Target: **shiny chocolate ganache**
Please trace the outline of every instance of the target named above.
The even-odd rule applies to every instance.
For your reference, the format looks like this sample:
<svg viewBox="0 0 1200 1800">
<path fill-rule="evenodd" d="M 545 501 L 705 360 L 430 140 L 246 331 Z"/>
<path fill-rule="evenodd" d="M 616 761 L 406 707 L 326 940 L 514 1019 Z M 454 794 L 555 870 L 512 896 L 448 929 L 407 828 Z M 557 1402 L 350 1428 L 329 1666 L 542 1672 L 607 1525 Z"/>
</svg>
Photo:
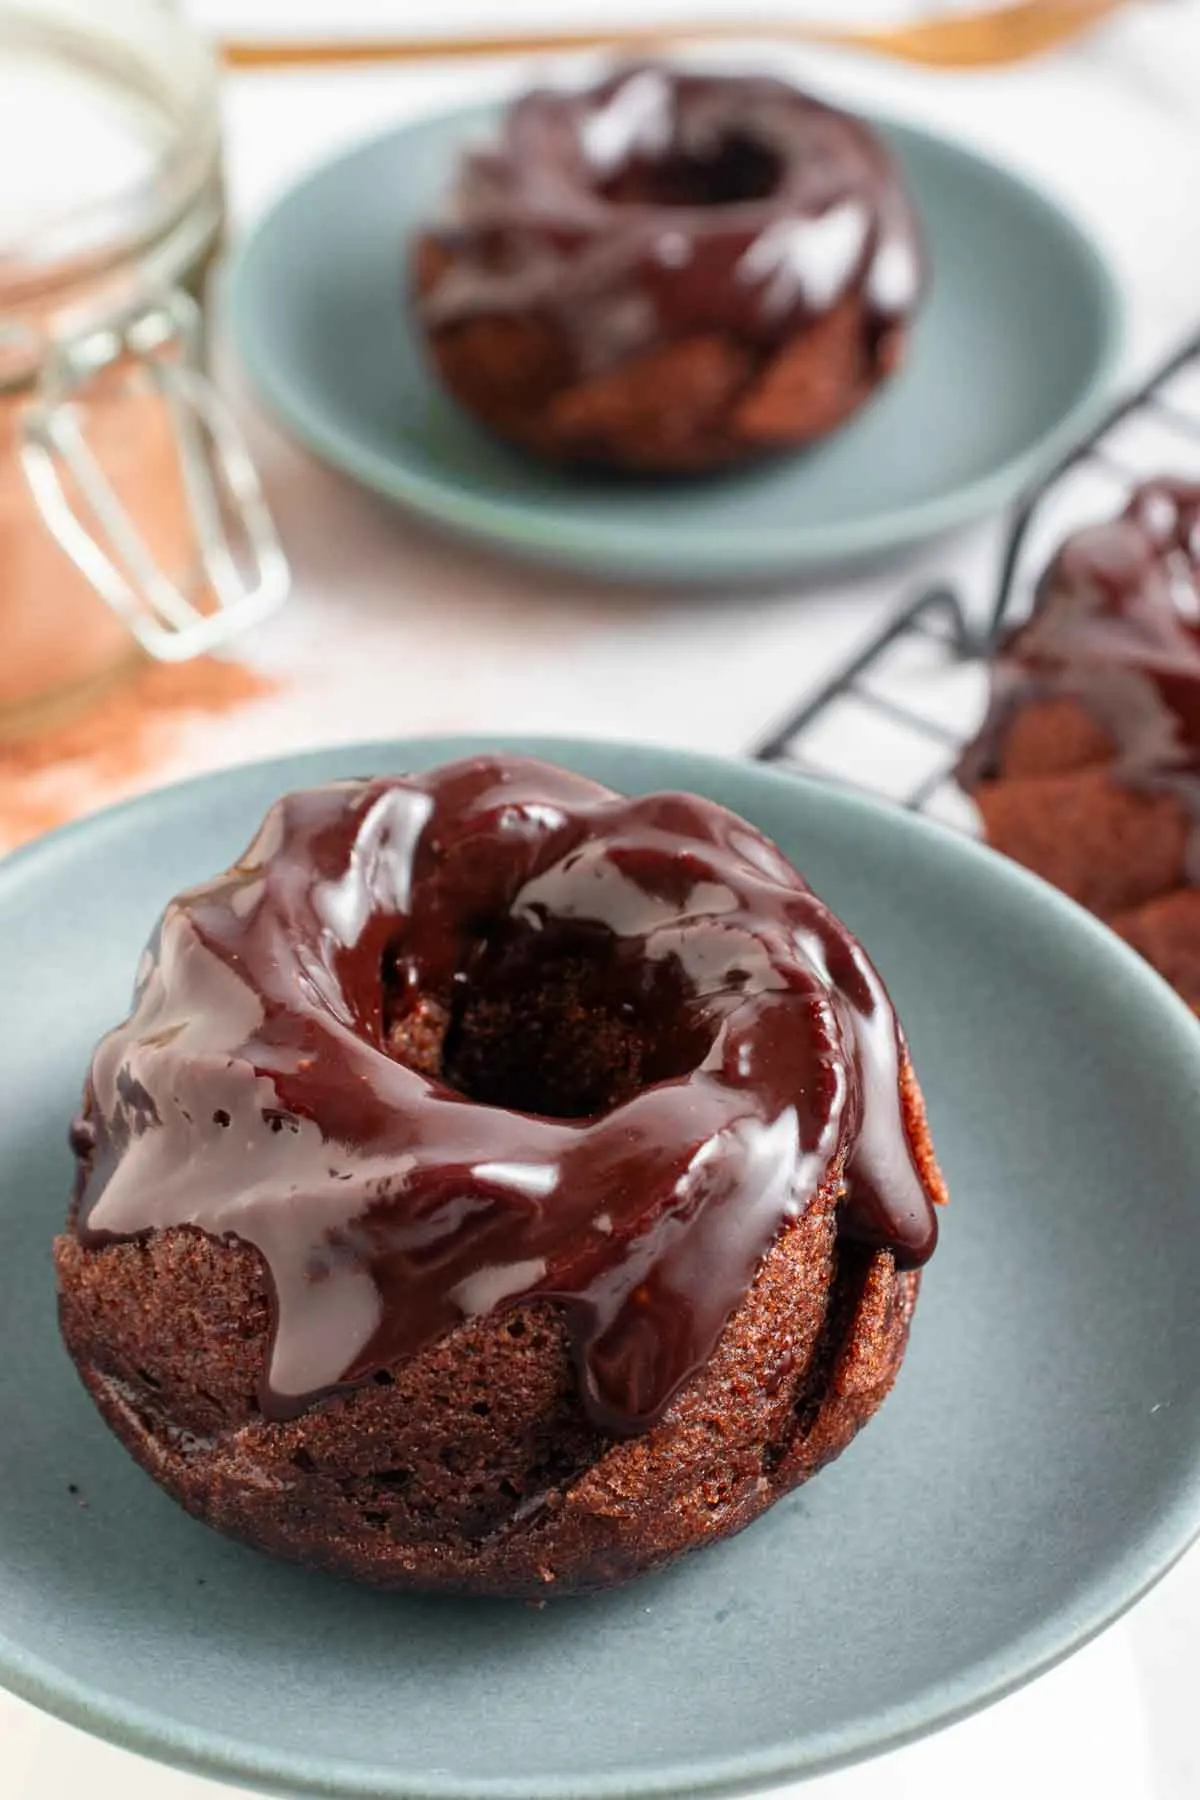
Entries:
<svg viewBox="0 0 1200 1800">
<path fill-rule="evenodd" d="M 826 1181 L 840 1182 L 840 1231 L 913 1267 L 935 1248 L 935 1214 L 909 1141 L 900 1086 L 904 1042 L 885 989 L 861 948 L 765 837 L 717 804 L 677 792 L 631 799 L 536 760 L 490 754 L 418 774 L 332 783 L 279 800 L 242 858 L 226 873 L 170 903 L 146 952 L 130 1018 L 98 1046 L 73 1140 L 79 1166 L 74 1228 L 88 1247 L 181 1226 L 256 1246 L 270 1276 L 274 1327 L 259 1399 L 269 1418 L 288 1418 L 331 1389 L 369 1380 L 470 1318 L 539 1295 L 561 1303 L 591 1419 L 614 1436 L 646 1430 L 710 1353 L 768 1249 Z"/>
<path fill-rule="evenodd" d="M 1040 700 L 1069 698 L 1081 705 L 1112 744 L 1112 774 L 1136 787 L 1175 793 L 1200 820 L 1200 485 L 1160 478 L 1141 484 L 1120 517 L 1081 530 L 1064 543 L 1042 578 L 1030 620 L 1005 635 L 994 656 L 990 707 L 982 729 L 960 763 L 959 780 L 969 791 L 999 773 L 1008 733 L 1023 707 Z M 1200 846 L 1192 845 L 1190 879 L 1200 880 Z"/>
<path fill-rule="evenodd" d="M 446 268 L 419 298 L 423 318 L 434 329 L 480 316 L 531 312 L 551 321 L 575 347 L 581 372 L 595 374 L 651 346 L 702 332 L 725 333 L 767 352 L 853 293 L 861 297 L 880 344 L 921 299 L 926 263 L 914 210 L 892 156 L 868 125 L 774 78 L 690 73 L 656 64 L 623 69 L 588 91 L 535 90 L 505 112 L 495 146 L 471 152 L 464 161 L 448 220 L 433 233 L 449 254 Z"/>
</svg>

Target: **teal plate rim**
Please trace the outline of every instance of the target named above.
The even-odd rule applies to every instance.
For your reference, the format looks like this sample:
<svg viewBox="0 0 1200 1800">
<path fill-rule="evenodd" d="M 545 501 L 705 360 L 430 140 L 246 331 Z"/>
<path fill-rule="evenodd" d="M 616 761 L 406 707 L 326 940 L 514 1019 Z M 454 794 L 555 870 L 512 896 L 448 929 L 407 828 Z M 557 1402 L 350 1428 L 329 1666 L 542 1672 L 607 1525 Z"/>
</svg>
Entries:
<svg viewBox="0 0 1200 1800">
<path fill-rule="evenodd" d="M 1113 1624 L 1167 1574 L 1200 1535 L 1200 1440 L 1192 1447 L 1190 1475 L 1148 1533 L 1036 1626 L 930 1694 L 880 1712 L 869 1730 L 861 1722 L 792 1744 L 648 1772 L 631 1769 L 574 1778 L 469 1780 L 432 1774 L 414 1783 L 385 1766 L 271 1753 L 213 1731 L 193 1729 L 110 1697 L 99 1701 L 87 1687 L 0 1633 L 0 1684 L 50 1714 L 120 1747 L 202 1775 L 272 1793 L 340 1800 L 689 1800 L 689 1796 L 733 1796 L 828 1772 L 894 1750 L 980 1711 L 1048 1671 Z M 685 765 L 695 790 L 738 774 L 778 793 L 802 791 L 815 804 L 843 809 L 867 831 L 919 840 L 933 857 L 987 862 L 989 880 L 1023 892 L 1122 971 L 1122 980 L 1141 986 L 1183 1054 L 1200 1063 L 1194 1016 L 1139 956 L 1101 924 L 1042 880 L 948 828 L 857 792 L 740 759 L 610 739 L 570 739 L 517 734 L 524 752 L 571 766 L 575 757 L 598 748 L 617 754 L 666 756 L 676 770 Z M 84 841 L 98 822 L 116 815 L 152 817 L 157 807 L 187 796 L 202 806 L 204 796 L 249 770 L 280 769 L 281 792 L 335 759 L 363 770 L 404 767 L 409 756 L 428 763 L 509 746 L 510 739 L 496 734 L 366 741 L 255 761 L 160 788 L 67 825 L 0 860 L 0 885 L 69 840 Z"/>
<path fill-rule="evenodd" d="M 257 355 L 249 274 L 258 250 L 280 213 L 302 200 L 332 169 L 384 145 L 456 120 L 494 118 L 502 96 L 458 107 L 433 110 L 366 138 L 314 166 L 277 196 L 236 246 L 224 279 L 223 307 L 239 362 L 271 414 L 318 460 L 438 528 L 535 563 L 555 565 L 618 581 L 645 580 L 689 588 L 740 574 L 761 582 L 862 560 L 917 544 L 1017 502 L 1099 423 L 1116 396 L 1116 376 L 1127 339 L 1128 322 L 1123 292 L 1101 249 L 1071 213 L 1030 180 L 957 139 L 872 109 L 860 109 L 873 125 L 934 147 L 941 156 L 970 166 L 979 181 L 1021 193 L 1023 203 L 1069 241 L 1092 280 L 1103 339 L 1087 387 L 1049 430 L 995 468 L 947 492 L 869 516 L 821 525 L 805 524 L 799 545 L 795 527 L 782 526 L 774 533 L 755 527 L 755 557 L 747 563 L 719 528 L 708 536 L 701 520 L 689 524 L 687 567 L 679 563 L 656 525 L 625 519 L 621 526 L 622 547 L 630 559 L 630 568 L 611 567 L 578 549 L 579 527 L 562 528 L 549 509 L 466 491 L 365 445 L 294 392 L 269 359 Z"/>
</svg>

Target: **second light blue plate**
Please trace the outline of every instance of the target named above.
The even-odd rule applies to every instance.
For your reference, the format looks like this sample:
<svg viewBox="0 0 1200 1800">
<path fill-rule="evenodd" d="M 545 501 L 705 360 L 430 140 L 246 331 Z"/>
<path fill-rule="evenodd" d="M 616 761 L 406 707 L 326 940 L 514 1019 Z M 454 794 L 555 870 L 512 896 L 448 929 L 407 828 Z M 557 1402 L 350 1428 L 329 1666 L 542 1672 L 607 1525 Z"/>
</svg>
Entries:
<svg viewBox="0 0 1200 1800">
<path fill-rule="evenodd" d="M 495 111 L 475 108 L 406 125 L 325 165 L 282 198 L 243 247 L 231 277 L 234 338 L 251 377 L 278 418 L 321 458 L 442 527 L 530 558 L 614 576 L 686 582 L 734 577 L 763 579 L 894 549 L 1001 507 L 1037 478 L 1098 415 L 1106 396 L 1119 337 L 1120 303 L 1112 278 L 1092 244 L 1048 198 L 979 156 L 908 126 L 879 125 L 906 172 L 925 224 L 935 276 L 904 371 L 851 425 L 818 447 L 738 474 L 691 483 L 622 484 L 572 476 L 518 456 L 476 429 L 441 390 L 427 365 L 406 295 L 405 248 L 412 233 L 439 210 L 464 147 L 494 129 Z"/>
</svg>

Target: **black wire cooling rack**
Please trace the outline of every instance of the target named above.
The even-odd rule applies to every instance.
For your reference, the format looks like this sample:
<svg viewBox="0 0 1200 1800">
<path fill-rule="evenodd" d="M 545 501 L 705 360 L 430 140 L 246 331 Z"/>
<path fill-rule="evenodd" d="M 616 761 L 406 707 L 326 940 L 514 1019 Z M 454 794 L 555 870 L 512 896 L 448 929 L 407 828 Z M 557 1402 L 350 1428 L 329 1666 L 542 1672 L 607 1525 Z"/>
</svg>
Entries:
<svg viewBox="0 0 1200 1800">
<path fill-rule="evenodd" d="M 1017 504 L 1007 525 L 992 592 L 978 595 L 942 582 L 904 603 L 861 649 L 751 748 L 758 760 L 858 786 L 967 830 L 974 830 L 974 812 L 953 781 L 955 763 L 984 716 L 988 650 L 1003 627 L 1027 613 L 1037 574 L 1066 532 L 1121 510 L 1134 486 L 1154 474 L 1200 479 L 1200 333 L 1195 333 L 1125 397 Z"/>
</svg>

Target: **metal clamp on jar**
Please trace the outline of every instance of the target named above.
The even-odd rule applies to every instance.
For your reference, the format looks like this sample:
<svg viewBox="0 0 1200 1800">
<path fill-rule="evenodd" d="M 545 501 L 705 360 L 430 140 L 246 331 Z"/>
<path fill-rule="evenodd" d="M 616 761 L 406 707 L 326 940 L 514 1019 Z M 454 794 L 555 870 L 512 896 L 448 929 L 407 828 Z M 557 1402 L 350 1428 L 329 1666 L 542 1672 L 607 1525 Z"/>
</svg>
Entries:
<svg viewBox="0 0 1200 1800">
<path fill-rule="evenodd" d="M 169 11 L 149 0 L 0 0 L 0 292 L 0 739 L 37 729 L 91 698 L 143 656 L 176 662 L 213 650 L 274 609 L 286 595 L 289 573 L 241 432 L 203 371 L 203 297 L 224 221 L 216 69 L 206 50 Z"/>
</svg>

